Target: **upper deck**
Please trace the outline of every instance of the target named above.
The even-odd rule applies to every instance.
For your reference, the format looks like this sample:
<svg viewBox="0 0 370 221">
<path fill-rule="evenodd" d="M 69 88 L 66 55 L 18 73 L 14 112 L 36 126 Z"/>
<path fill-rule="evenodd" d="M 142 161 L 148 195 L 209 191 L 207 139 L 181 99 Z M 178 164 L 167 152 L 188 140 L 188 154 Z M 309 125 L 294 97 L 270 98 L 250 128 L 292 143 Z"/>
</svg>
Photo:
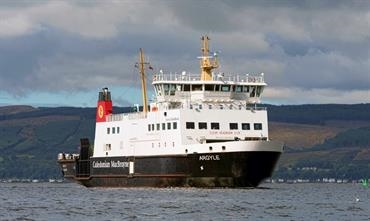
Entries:
<svg viewBox="0 0 370 221">
<path fill-rule="evenodd" d="M 259 103 L 264 87 L 267 85 L 264 80 L 264 74 L 262 73 L 259 75 L 251 76 L 247 74 L 241 75 L 224 76 L 224 74 L 214 74 L 213 72 L 208 80 L 203 80 L 200 76 L 184 72 L 180 74 L 164 74 L 161 70 L 160 73 L 154 75 L 152 85 L 153 83 L 157 103 L 175 103 L 179 104 L 198 103 L 233 103 L 252 104 Z"/>
<path fill-rule="evenodd" d="M 170 83 L 188 83 L 192 84 L 196 83 L 197 84 L 201 83 L 208 84 L 212 84 L 216 83 L 221 84 L 247 85 L 256 85 L 265 86 L 267 85 L 264 80 L 264 73 L 261 73 L 259 76 L 255 75 L 251 76 L 248 74 L 239 74 L 226 76 L 222 73 L 216 74 L 212 73 L 210 80 L 205 81 L 200 78 L 202 77 L 197 74 L 186 73 L 185 71 L 180 74 L 177 73 L 173 74 L 172 73 L 168 74 L 164 74 L 161 70 L 159 74 L 154 74 L 153 79 L 153 83 L 151 84 L 156 84 L 165 82 Z"/>
</svg>

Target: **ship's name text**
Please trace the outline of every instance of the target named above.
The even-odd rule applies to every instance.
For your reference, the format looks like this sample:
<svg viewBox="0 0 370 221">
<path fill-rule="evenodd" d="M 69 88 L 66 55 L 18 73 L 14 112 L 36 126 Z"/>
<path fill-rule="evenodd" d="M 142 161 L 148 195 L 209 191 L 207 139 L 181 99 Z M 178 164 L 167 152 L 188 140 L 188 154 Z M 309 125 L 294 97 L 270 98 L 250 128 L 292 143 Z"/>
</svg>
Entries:
<svg viewBox="0 0 370 221">
<path fill-rule="evenodd" d="M 220 160 L 220 156 L 218 155 L 200 155 L 199 158 L 200 161 L 216 161 Z"/>
<path fill-rule="evenodd" d="M 99 161 L 94 161 L 93 164 L 93 168 L 128 168 L 129 166 L 129 162 L 124 162 L 117 160 L 119 161 L 110 160 L 112 161 L 103 161 L 105 162 Z"/>
</svg>

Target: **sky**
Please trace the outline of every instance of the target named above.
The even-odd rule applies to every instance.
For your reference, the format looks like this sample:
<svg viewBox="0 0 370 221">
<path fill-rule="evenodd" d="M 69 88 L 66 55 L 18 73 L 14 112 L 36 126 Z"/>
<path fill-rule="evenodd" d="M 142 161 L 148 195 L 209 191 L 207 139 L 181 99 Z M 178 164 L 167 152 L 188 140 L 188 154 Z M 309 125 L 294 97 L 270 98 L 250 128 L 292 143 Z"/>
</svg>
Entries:
<svg viewBox="0 0 370 221">
<path fill-rule="evenodd" d="M 184 71 L 191 73 L 199 73 L 200 37 L 207 34 L 210 38 L 210 49 L 219 53 L 220 66 L 215 72 L 246 74 L 264 74 L 268 86 L 264 92 L 262 102 L 271 104 L 370 103 L 370 1 L 366 0 L 343 1 L 317 0 L 298 1 L 278 0 L 235 0 L 231 1 L 221 0 L 121 0 L 81 1 L 75 0 L 51 1 L 1 0 L 0 5 L 0 105 L 67 106 L 92 107 L 96 105 L 97 95 L 101 88 L 106 87 L 111 88 L 114 105 L 126 106 L 141 102 L 140 82 L 135 64 L 138 60 L 139 47 L 144 49 L 146 59 L 157 73 L 161 68 L 165 73 L 180 73 Z M 153 98 L 152 91 L 149 91 L 149 99 Z M 153 73 L 147 72 L 149 80 Z"/>
</svg>

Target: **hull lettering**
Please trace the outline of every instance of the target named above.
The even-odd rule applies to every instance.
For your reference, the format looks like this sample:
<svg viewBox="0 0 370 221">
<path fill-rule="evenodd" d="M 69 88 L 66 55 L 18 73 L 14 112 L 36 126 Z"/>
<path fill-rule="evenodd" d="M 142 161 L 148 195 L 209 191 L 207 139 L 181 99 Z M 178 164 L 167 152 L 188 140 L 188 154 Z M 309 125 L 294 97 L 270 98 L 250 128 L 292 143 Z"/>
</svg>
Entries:
<svg viewBox="0 0 370 221">
<path fill-rule="evenodd" d="M 220 160 L 220 156 L 218 155 L 200 155 L 199 158 L 200 161 L 216 161 Z"/>
</svg>

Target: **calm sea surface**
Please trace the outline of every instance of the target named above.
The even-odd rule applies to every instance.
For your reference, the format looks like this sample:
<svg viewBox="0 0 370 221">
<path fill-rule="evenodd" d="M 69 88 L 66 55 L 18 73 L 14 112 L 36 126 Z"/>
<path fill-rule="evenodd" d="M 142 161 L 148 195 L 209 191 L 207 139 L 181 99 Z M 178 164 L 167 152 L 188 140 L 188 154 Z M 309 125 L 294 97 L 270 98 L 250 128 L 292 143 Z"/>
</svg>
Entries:
<svg viewBox="0 0 370 221">
<path fill-rule="evenodd" d="M 71 183 L 0 183 L 0 220 L 147 220 L 370 220 L 370 188 L 365 188 L 359 184 L 264 184 L 258 189 L 206 189 L 184 188 L 124 188 L 114 189 L 94 188 L 90 189 Z"/>
</svg>

